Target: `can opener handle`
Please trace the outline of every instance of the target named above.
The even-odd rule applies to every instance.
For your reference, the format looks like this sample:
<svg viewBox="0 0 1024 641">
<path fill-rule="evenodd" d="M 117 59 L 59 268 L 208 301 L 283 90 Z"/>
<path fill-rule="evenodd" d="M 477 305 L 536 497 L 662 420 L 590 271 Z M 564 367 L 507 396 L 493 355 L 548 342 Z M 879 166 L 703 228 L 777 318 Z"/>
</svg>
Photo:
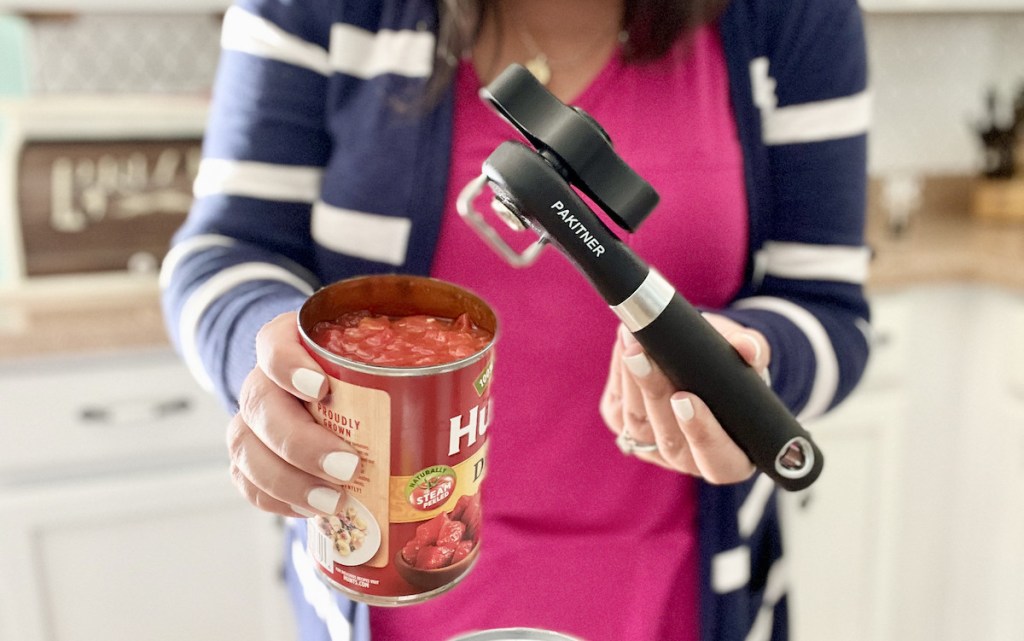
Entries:
<svg viewBox="0 0 1024 641">
<path fill-rule="evenodd" d="M 533 147 L 514 141 L 503 142 L 484 162 L 481 176 L 467 185 L 457 199 L 459 213 L 493 249 L 518 268 L 532 263 L 545 245 L 552 244 L 584 275 L 677 389 L 694 393 L 706 403 L 725 430 L 758 468 L 786 490 L 795 491 L 809 487 L 820 475 L 825 458 L 809 434 L 762 379 L 736 351 L 666 279 L 629 249 L 578 195 L 577 189 L 598 205 L 615 225 L 633 233 L 659 202 L 657 192 L 617 155 L 607 134 L 591 116 L 558 100 L 524 67 L 512 64 L 480 93 Z M 495 211 L 512 228 L 537 232 L 538 239 L 521 254 L 508 246 L 472 205 L 485 186 L 493 192 Z"/>
</svg>

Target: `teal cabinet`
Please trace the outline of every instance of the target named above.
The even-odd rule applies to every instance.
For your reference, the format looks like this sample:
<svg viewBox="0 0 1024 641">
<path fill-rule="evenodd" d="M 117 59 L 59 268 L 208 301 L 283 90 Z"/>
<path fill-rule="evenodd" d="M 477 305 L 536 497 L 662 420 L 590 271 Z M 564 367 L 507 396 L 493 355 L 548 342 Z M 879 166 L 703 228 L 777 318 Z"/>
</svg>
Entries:
<svg viewBox="0 0 1024 641">
<path fill-rule="evenodd" d="M 28 71 L 26 62 L 27 50 L 27 22 L 22 18 L 17 16 L 0 14 L 0 97 L 24 95 L 28 88 Z"/>
</svg>

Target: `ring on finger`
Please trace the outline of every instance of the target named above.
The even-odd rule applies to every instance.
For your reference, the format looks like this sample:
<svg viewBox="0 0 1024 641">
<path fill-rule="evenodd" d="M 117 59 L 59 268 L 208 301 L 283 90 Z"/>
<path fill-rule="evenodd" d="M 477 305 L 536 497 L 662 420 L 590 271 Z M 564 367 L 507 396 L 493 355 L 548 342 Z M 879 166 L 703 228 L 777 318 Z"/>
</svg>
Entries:
<svg viewBox="0 0 1024 641">
<path fill-rule="evenodd" d="M 622 431 L 616 438 L 616 444 L 624 455 L 630 455 L 636 452 L 647 453 L 658 451 L 658 445 L 655 443 L 648 443 L 640 442 L 635 439 L 628 432 Z"/>
</svg>

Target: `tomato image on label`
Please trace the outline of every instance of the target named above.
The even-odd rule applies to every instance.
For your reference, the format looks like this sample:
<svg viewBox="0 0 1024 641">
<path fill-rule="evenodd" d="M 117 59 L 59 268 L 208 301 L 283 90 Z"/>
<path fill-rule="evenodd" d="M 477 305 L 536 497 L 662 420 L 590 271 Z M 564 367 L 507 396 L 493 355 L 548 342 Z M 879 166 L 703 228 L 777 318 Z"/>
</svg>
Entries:
<svg viewBox="0 0 1024 641">
<path fill-rule="evenodd" d="M 401 557 L 408 565 L 421 570 L 429 570 L 443 568 L 460 562 L 471 554 L 479 541 L 480 525 L 480 509 L 479 494 L 461 496 L 451 512 L 442 512 L 435 517 L 417 526 L 415 537 L 407 542 L 401 550 Z"/>
<path fill-rule="evenodd" d="M 406 488 L 406 492 L 409 503 L 418 510 L 429 511 L 444 504 L 452 494 L 455 488 L 456 480 L 456 472 L 449 466 L 432 466 L 416 474 L 409 482 Z"/>
</svg>

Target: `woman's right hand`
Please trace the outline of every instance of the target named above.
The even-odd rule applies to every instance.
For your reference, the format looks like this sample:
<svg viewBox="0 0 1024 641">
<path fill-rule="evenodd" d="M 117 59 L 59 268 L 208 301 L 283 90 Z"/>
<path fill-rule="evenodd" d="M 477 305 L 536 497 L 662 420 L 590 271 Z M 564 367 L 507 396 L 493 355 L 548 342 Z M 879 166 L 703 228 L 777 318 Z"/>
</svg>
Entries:
<svg viewBox="0 0 1024 641">
<path fill-rule="evenodd" d="M 244 496 L 254 505 L 266 511 L 287 516 L 332 515 L 340 511 L 345 491 L 342 484 L 354 478 L 360 463 L 359 455 L 342 440 L 316 422 L 305 406 L 305 402 L 319 400 L 327 394 L 328 387 L 324 373 L 302 345 L 298 333 L 295 312 L 279 316 L 262 327 L 256 338 L 257 365 L 243 383 L 239 397 L 239 411 L 228 425 L 227 436 L 232 480 Z"/>
</svg>

